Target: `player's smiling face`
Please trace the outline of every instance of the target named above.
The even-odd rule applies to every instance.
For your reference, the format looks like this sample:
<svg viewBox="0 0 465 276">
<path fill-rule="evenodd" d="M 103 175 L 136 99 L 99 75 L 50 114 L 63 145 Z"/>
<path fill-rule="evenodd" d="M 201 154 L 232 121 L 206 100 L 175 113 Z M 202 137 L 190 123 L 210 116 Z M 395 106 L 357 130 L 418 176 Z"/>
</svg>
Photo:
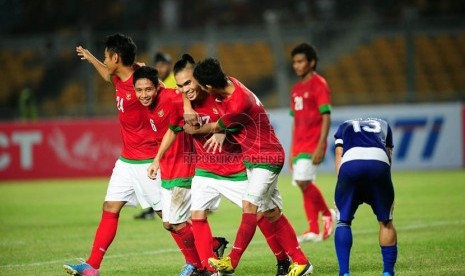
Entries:
<svg viewBox="0 0 465 276">
<path fill-rule="evenodd" d="M 134 85 L 135 90 L 137 98 L 138 98 L 142 105 L 147 107 L 151 105 L 153 103 L 154 99 L 157 95 L 157 88 L 153 83 L 152 81 L 146 78 L 141 78 L 136 81 Z"/>
<path fill-rule="evenodd" d="M 308 60 L 305 54 L 295 54 L 292 58 L 293 64 L 293 68 L 295 72 L 298 77 L 303 78 L 311 72 L 312 72 L 313 68 L 312 62 L 314 62 Z"/>
<path fill-rule="evenodd" d="M 191 101 L 193 101 L 198 97 L 200 92 L 201 92 L 201 88 L 200 86 L 194 78 L 193 76 L 193 72 L 192 68 L 186 68 L 181 71 L 177 72 L 175 76 L 178 91 L 179 91 L 185 94 L 186 98 Z"/>
</svg>

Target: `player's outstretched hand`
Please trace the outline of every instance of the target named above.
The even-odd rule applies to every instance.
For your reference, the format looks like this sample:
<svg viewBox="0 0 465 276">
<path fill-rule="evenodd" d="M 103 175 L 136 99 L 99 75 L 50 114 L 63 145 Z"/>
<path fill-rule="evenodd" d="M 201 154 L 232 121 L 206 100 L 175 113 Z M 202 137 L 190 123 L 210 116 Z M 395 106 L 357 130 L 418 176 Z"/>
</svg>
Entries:
<svg viewBox="0 0 465 276">
<path fill-rule="evenodd" d="M 215 133 L 205 142 L 204 147 L 205 148 L 207 148 L 206 152 L 210 152 L 210 151 L 214 154 L 218 149 L 218 152 L 222 152 L 222 146 L 224 142 L 226 135 L 222 133 Z"/>
<path fill-rule="evenodd" d="M 156 178 L 158 170 L 159 170 L 159 161 L 155 159 L 154 160 L 149 166 L 147 169 L 147 175 L 150 179 L 154 180 Z"/>
<path fill-rule="evenodd" d="M 92 55 L 89 50 L 86 49 L 81 46 L 77 46 L 76 49 L 77 55 L 80 56 L 81 60 L 87 60 L 89 61 L 92 56 Z"/>
</svg>

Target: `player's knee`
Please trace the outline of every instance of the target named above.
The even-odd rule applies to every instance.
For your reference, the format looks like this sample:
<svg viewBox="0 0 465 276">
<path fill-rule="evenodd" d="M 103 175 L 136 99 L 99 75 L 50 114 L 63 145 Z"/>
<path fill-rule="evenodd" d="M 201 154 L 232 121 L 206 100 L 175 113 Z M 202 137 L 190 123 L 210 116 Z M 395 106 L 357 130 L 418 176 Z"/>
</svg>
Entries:
<svg viewBox="0 0 465 276">
<path fill-rule="evenodd" d="M 248 201 L 244 200 L 243 200 L 242 204 L 242 208 L 244 213 L 249 213 L 256 214 L 258 210 L 258 206 Z"/>
<path fill-rule="evenodd" d="M 175 230 L 173 226 L 173 225 L 168 222 L 163 222 L 163 227 L 168 231 L 173 232 Z"/>
<path fill-rule="evenodd" d="M 381 224 L 385 227 L 387 227 L 391 225 L 392 224 L 392 220 L 383 220 L 385 221 L 380 221 Z"/>
<path fill-rule="evenodd" d="M 277 220 L 279 218 L 281 214 L 281 210 L 277 207 L 276 207 L 272 209 L 264 212 L 263 214 L 266 219 L 271 222 L 273 222 Z"/>
<path fill-rule="evenodd" d="M 121 210 L 125 203 L 126 202 L 121 202 L 105 201 L 103 204 L 102 209 L 103 211 L 115 213 L 120 213 Z"/>
<path fill-rule="evenodd" d="M 308 186 L 312 184 L 312 180 L 299 180 L 297 181 L 296 182 L 298 186 L 299 186 L 302 191 L 304 191 Z"/>
<path fill-rule="evenodd" d="M 351 227 L 351 222 L 349 221 L 338 221 L 336 225 L 336 227 Z"/>
</svg>

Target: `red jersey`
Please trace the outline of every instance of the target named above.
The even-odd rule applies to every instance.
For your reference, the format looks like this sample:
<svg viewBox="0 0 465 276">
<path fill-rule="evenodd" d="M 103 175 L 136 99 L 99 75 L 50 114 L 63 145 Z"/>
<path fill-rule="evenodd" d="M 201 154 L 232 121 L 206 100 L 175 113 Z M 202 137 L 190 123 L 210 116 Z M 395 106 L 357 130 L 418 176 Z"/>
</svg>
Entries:
<svg viewBox="0 0 465 276">
<path fill-rule="evenodd" d="M 187 187 L 191 185 L 191 179 L 194 174 L 194 165 L 184 159 L 193 154 L 192 137 L 189 135 L 185 135 L 181 128 L 172 126 L 178 126 L 183 113 L 183 105 L 182 96 L 176 89 L 160 88 L 152 106 L 148 110 L 150 126 L 155 134 L 155 138 L 158 143 L 161 143 L 162 139 L 169 127 L 176 132 L 179 132 L 175 140 L 169 149 L 165 153 L 160 162 L 160 169 L 161 173 L 162 187 L 166 188 L 179 187 Z M 153 133 L 149 134 L 153 137 Z"/>
<path fill-rule="evenodd" d="M 222 147 L 222 152 L 216 152 L 215 154 L 207 153 L 204 147 L 205 142 L 213 135 L 211 134 L 203 134 L 193 135 L 196 154 L 192 156 L 195 157 L 196 165 L 196 174 L 207 176 L 209 172 L 219 176 L 230 177 L 238 176 L 240 178 L 238 174 L 242 174 L 244 177 L 245 169 L 242 159 L 241 147 L 228 132 L 225 142 Z M 214 97 L 209 95 L 202 100 L 193 102 L 192 106 L 197 113 L 198 113 L 201 120 L 201 124 L 205 124 L 218 121 L 224 113 L 221 103 Z"/>
<path fill-rule="evenodd" d="M 315 73 L 309 80 L 297 82 L 291 91 L 291 114 L 294 118 L 294 130 L 292 144 L 292 156 L 295 157 L 300 154 L 307 154 L 311 155 L 314 151 L 320 138 L 322 123 L 322 113 L 331 113 L 331 100 L 329 87 L 325 79 L 320 75 Z"/>
<path fill-rule="evenodd" d="M 116 97 L 116 106 L 117 106 L 123 145 L 121 155 L 123 158 L 133 160 L 140 160 L 153 159 L 155 156 L 159 146 L 153 138 L 150 124 L 148 120 L 147 108 L 142 105 L 136 96 L 133 84 L 133 75 L 126 81 L 122 81 L 119 77 L 115 76 L 112 77 L 112 81 L 115 87 Z"/>
<path fill-rule="evenodd" d="M 282 146 L 276 135 L 263 106 L 259 99 L 250 90 L 237 80 L 230 77 L 229 80 L 234 84 L 235 90 L 229 97 L 222 100 L 225 113 L 218 122 L 220 127 L 231 132 L 241 146 L 244 164 L 248 168 L 258 167 L 263 168 L 279 173 L 284 163 L 285 154 Z"/>
</svg>

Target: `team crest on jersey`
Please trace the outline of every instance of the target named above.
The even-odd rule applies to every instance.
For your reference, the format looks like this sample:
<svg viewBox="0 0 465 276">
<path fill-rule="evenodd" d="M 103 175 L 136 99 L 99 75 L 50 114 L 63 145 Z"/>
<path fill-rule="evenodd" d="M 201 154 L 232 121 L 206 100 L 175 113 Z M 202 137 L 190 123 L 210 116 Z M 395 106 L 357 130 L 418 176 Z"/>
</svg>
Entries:
<svg viewBox="0 0 465 276">
<path fill-rule="evenodd" d="M 157 113 L 159 117 L 163 117 L 164 115 L 164 110 L 163 109 L 157 112 Z"/>
<path fill-rule="evenodd" d="M 305 92 L 303 96 L 305 97 L 303 98 L 308 98 L 309 96 L 309 92 Z"/>
<path fill-rule="evenodd" d="M 126 93 L 126 98 L 127 100 L 131 100 L 132 96 L 131 93 Z"/>
<path fill-rule="evenodd" d="M 213 114 L 214 114 L 218 115 L 219 113 L 217 109 L 216 108 L 212 108 L 212 110 Z"/>
</svg>

